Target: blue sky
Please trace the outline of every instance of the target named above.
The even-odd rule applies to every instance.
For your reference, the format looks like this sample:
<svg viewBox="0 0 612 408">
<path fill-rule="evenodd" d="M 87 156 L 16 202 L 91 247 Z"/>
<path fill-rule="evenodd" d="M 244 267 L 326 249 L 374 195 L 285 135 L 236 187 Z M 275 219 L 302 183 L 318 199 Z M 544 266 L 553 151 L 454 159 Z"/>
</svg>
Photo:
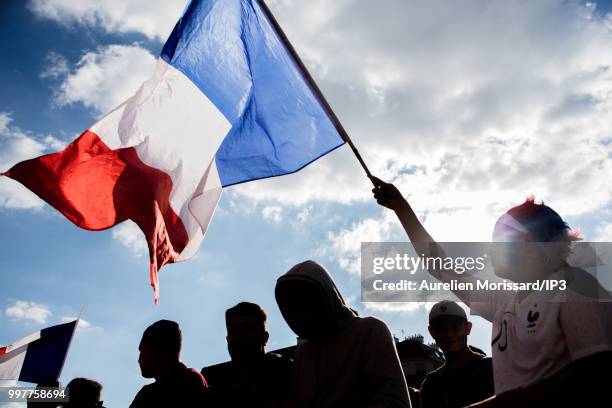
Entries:
<svg viewBox="0 0 612 408">
<path fill-rule="evenodd" d="M 606 4 L 548 0 L 523 4 L 468 2 L 459 6 L 450 1 L 427 5 L 391 0 L 383 2 L 276 0 L 270 6 L 374 172 L 395 183 L 404 191 L 432 234 L 440 240 L 487 240 L 495 220 L 504 211 L 531 193 L 556 209 L 589 240 L 610 241 L 612 126 L 609 120 L 612 107 L 612 38 Z M 41 328 L 77 315 L 82 306 L 87 324 L 76 335 L 62 377 L 63 383 L 78 375 L 103 382 L 107 407 L 126 406 L 145 382 L 139 375 L 137 346 L 143 329 L 160 318 L 178 320 L 184 333 L 183 361 L 196 368 L 227 360 L 223 311 L 243 299 L 258 302 L 269 312 L 270 349 L 295 344 L 295 338 L 280 316 L 272 295 L 276 278 L 296 263 L 311 257 L 328 267 L 348 301 L 363 315 L 373 314 L 385 320 L 397 337 L 426 332 L 427 306 L 359 303 L 359 242 L 405 240 L 396 220 L 371 200 L 369 183 L 345 146 L 294 175 L 227 188 L 198 255 L 190 261 L 165 267 L 160 274 L 160 303 L 155 307 L 148 281 L 148 263 L 141 235 L 130 223 L 96 234 L 79 229 L 12 180 L 0 179 L 0 275 L 0 344 L 7 344 Z M 152 71 L 154 62 L 185 1 L 77 1 L 46 0 L 35 2 L 8 1 L 0 4 L 0 51 L 0 171 L 22 160 L 59 149 L 89 127 L 99 116 L 130 96 Z M 491 325 L 476 317 L 472 343 L 488 351 Z"/>
</svg>

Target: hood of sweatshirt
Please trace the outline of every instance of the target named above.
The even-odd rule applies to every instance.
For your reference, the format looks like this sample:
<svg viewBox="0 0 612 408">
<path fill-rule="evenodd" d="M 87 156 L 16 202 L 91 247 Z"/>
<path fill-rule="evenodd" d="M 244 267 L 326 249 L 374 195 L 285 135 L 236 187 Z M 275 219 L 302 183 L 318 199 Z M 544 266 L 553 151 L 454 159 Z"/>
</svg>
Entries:
<svg viewBox="0 0 612 408">
<path fill-rule="evenodd" d="M 314 261 L 309 260 L 296 265 L 277 280 L 275 295 L 281 313 L 293 331 L 302 338 L 313 340 L 315 336 L 319 339 L 331 336 L 351 323 L 357 317 L 357 313 L 348 307 L 331 276 L 323 267 Z M 298 315 L 292 313 L 296 310 L 307 311 Z"/>
</svg>

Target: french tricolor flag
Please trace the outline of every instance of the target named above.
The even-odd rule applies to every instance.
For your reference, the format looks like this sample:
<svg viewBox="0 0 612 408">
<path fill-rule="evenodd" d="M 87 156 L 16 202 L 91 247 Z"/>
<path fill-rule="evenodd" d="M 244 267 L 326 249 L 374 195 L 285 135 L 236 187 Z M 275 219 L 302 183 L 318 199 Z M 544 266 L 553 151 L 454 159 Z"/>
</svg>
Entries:
<svg viewBox="0 0 612 408">
<path fill-rule="evenodd" d="M 153 74 L 133 96 L 97 122 L 62 151 L 19 163 L 4 174 L 22 183 L 80 227 L 91 230 L 104 230 L 128 219 L 133 220 L 145 233 L 150 253 L 150 280 L 158 300 L 158 271 L 164 264 L 189 259 L 198 250 L 224 187 L 249 181 L 292 173 L 343 144 L 337 121 L 262 0 L 193 0 L 187 7 L 164 46 Z"/>
<path fill-rule="evenodd" d="M 41 330 L 19 340 L 8 346 L 0 347 L 0 380 L 15 380 L 34 383 L 47 384 L 58 381 L 62 370 L 69 346 L 78 322 L 76 320 L 71 322 L 49 327 Z"/>
</svg>

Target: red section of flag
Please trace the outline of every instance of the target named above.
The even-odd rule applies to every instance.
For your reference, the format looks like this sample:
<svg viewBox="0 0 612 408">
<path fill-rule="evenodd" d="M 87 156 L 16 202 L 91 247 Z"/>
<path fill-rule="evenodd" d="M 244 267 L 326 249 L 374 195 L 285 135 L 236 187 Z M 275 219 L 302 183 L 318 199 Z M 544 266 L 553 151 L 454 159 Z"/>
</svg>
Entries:
<svg viewBox="0 0 612 408">
<path fill-rule="evenodd" d="M 164 264 L 173 262 L 188 243 L 188 235 L 181 220 L 170 206 L 169 197 L 173 184 L 169 175 L 142 162 L 134 148 L 123 148 L 112 151 L 94 132 L 86 131 L 62 151 L 19 163 L 4 174 L 21 183 L 58 210 L 77 226 L 90 230 L 106 229 L 128 219 L 133 220 L 144 233 L 148 243 L 151 264 L 150 273 L 156 301 L 158 293 L 157 272 Z"/>
<path fill-rule="evenodd" d="M 6 353 L 6 351 L 7 347 L 0 347 L 0 355 L 2 355 Z"/>
</svg>

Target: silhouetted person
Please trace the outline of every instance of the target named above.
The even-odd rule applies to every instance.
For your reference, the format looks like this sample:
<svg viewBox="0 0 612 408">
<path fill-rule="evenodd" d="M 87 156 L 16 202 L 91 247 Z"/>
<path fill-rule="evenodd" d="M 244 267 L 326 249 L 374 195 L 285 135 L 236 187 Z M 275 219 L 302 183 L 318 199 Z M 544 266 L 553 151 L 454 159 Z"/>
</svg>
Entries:
<svg viewBox="0 0 612 408">
<path fill-rule="evenodd" d="M 467 339 L 473 325 L 467 319 L 466 313 L 457 303 L 450 301 L 443 301 L 435 304 L 432 308 L 429 315 L 429 332 L 444 354 L 446 360 L 445 364 L 427 375 L 422 384 L 420 395 L 422 408 L 457 408 L 486 399 L 494 394 L 493 374 L 492 361 L 482 354 L 474 352 L 468 345 Z"/>
<path fill-rule="evenodd" d="M 270 335 L 266 329 L 266 313 L 259 305 L 248 302 L 242 302 L 227 310 L 225 316 L 227 333 L 226 340 L 231 360 L 230 364 L 204 369 L 202 373 L 208 381 L 210 389 L 214 394 L 218 406 L 229 407 L 263 407 L 267 408 L 284 407 L 288 400 L 292 385 L 293 365 L 292 360 L 273 353 L 265 353 L 265 347 Z"/>
<path fill-rule="evenodd" d="M 567 279 L 568 288 L 551 294 L 538 291 L 498 291 L 485 301 L 471 301 L 469 293 L 455 292 L 469 306 L 472 314 L 479 315 L 493 323 L 492 350 L 495 390 L 496 396 L 474 406 L 481 407 L 612 406 L 612 396 L 601 373 L 607 372 L 612 363 L 612 303 L 602 302 L 587 298 L 571 287 L 585 287 L 581 282 L 589 274 L 585 271 L 568 265 L 566 259 L 570 250 L 570 242 L 578 238 L 554 210 L 543 204 L 536 204 L 531 196 L 526 202 L 509 210 L 498 219 L 493 232 L 493 242 L 507 242 L 503 248 L 507 253 L 502 256 L 497 255 L 491 258 L 497 276 L 516 282 L 533 282 L 550 279 L 560 280 Z M 371 176 L 374 185 L 373 194 L 378 203 L 395 211 L 417 253 L 427 257 L 445 257 L 444 250 L 428 233 L 408 203 L 395 186 Z M 429 269 L 432 276 L 445 282 L 458 279 L 476 284 L 476 278 L 438 269 Z"/>
<path fill-rule="evenodd" d="M 138 360 L 143 378 L 154 378 L 156 382 L 143 386 L 129 407 L 133 408 L 168 407 L 199 407 L 206 406 L 207 398 L 206 392 L 207 384 L 203 376 L 195 370 L 186 367 L 180 360 L 180 354 L 182 343 L 182 335 L 179 326 L 176 322 L 167 320 L 160 320 L 148 327 L 144 332 L 139 347 L 140 354 Z"/>
<path fill-rule="evenodd" d="M 61 403 L 59 402 L 37 402 L 27 401 L 27 408 L 103 408 L 102 393 L 103 386 L 94 380 L 78 377 L 70 381 L 66 387 L 65 391 L 68 396 L 69 401 Z M 44 384 L 37 384 L 37 389 L 49 388 L 50 387 L 56 388 L 61 386 L 59 382 L 52 382 Z"/>
<path fill-rule="evenodd" d="M 102 394 L 102 390 L 103 388 L 101 384 L 93 380 L 79 377 L 70 381 L 66 387 L 67 392 L 69 397 L 69 401 L 63 404 L 61 408 L 90 408 L 103 407 Z"/>
<path fill-rule="evenodd" d="M 394 340 L 385 323 L 373 317 L 358 317 L 356 312 L 348 307 L 328 272 L 315 262 L 307 261 L 295 266 L 278 279 L 275 291 L 276 299 L 283 316 L 290 327 L 300 338 L 295 354 L 295 405 L 304 408 L 331 408 L 384 407 L 405 408 L 411 406 L 405 379 L 396 350 Z"/>
</svg>

